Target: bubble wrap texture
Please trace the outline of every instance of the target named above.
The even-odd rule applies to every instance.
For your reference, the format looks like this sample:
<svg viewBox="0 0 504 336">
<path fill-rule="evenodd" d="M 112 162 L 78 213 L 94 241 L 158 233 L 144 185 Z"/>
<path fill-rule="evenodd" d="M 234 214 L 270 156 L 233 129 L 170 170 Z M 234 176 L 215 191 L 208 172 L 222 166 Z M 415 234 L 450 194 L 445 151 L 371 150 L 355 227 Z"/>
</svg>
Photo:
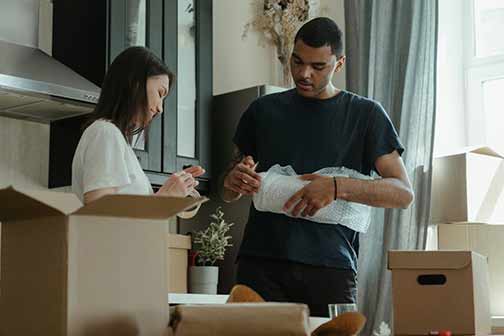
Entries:
<svg viewBox="0 0 504 336">
<path fill-rule="evenodd" d="M 260 173 L 262 180 L 259 192 L 254 195 L 253 200 L 255 208 L 260 211 L 278 213 L 293 217 L 290 213 L 287 213 L 282 210 L 283 206 L 291 196 L 311 181 L 302 181 L 291 166 L 286 166 L 274 165 L 266 172 Z M 369 226 L 371 209 L 369 206 L 358 203 L 346 201 L 339 199 L 327 206 L 321 209 L 312 217 L 302 217 L 308 220 L 319 223 L 334 224 L 341 224 L 355 231 L 365 233 Z M 372 179 L 370 176 L 364 175 L 354 170 L 343 167 L 330 167 L 319 170 L 313 173 L 328 176 L 345 177 L 368 180 Z"/>
</svg>

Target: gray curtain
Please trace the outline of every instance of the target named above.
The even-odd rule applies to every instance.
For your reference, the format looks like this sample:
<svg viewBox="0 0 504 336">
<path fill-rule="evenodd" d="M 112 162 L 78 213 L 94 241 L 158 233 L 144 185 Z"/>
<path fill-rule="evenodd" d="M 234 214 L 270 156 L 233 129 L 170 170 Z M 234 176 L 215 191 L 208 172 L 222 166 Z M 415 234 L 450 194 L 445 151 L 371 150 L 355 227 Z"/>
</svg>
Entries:
<svg viewBox="0 0 504 336">
<path fill-rule="evenodd" d="M 415 192 L 415 202 L 408 210 L 375 210 L 369 232 L 361 237 L 361 245 L 359 265 L 359 307 L 369 320 L 362 335 L 371 335 L 383 320 L 392 327 L 392 304 L 391 275 L 387 268 L 387 251 L 393 249 L 424 249 L 429 217 L 431 181 L 431 169 L 433 145 L 435 112 L 435 87 L 437 31 L 437 0 L 345 0 L 347 74 L 347 89 L 361 95 L 370 97 L 382 103 L 398 131 L 406 149 L 403 158 Z"/>
</svg>

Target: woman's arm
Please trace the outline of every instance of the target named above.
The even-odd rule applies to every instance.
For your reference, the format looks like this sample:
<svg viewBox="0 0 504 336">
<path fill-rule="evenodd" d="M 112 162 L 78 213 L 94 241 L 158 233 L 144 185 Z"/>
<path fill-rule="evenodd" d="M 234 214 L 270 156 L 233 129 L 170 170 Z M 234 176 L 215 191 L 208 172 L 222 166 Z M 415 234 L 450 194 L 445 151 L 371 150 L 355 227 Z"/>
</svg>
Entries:
<svg viewBox="0 0 504 336">
<path fill-rule="evenodd" d="M 113 194 L 117 193 L 118 188 L 114 187 L 110 187 L 112 188 L 103 188 L 94 190 L 84 193 L 84 204 L 87 204 L 100 198 L 106 195 Z"/>
</svg>

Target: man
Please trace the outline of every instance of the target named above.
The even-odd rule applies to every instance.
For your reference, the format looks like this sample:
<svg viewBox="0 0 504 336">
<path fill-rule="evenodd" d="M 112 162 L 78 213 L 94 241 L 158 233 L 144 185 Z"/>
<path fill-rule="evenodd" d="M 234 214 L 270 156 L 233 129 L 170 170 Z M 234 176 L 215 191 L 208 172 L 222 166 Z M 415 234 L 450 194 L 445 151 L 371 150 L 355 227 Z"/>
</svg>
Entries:
<svg viewBox="0 0 504 336">
<path fill-rule="evenodd" d="M 333 86 L 331 78 L 343 68 L 345 61 L 342 44 L 342 33 L 336 24 L 328 18 L 316 18 L 303 25 L 296 35 L 290 66 L 296 89 L 261 97 L 252 103 L 241 118 L 234 137 L 237 156 L 223 180 L 222 197 L 227 201 L 237 200 L 243 195 L 252 195 L 259 190 L 261 179 L 257 172 L 267 170 L 274 164 L 291 165 L 301 178 L 310 182 L 287 201 L 283 209 L 293 214 L 296 218 L 274 213 L 257 211 L 252 204 L 239 255 L 237 281 L 254 289 L 268 301 L 302 302 L 308 304 L 313 316 L 328 316 L 328 303 L 342 303 L 355 302 L 357 293 L 357 260 L 359 245 L 358 233 L 342 225 L 316 223 L 307 219 L 337 199 L 386 208 L 407 208 L 413 200 L 413 192 L 401 156 L 404 149 L 390 120 L 380 104 Z M 342 166 L 370 175 L 373 169 L 382 179 L 366 180 L 322 176 L 312 173 L 322 168 Z"/>
</svg>

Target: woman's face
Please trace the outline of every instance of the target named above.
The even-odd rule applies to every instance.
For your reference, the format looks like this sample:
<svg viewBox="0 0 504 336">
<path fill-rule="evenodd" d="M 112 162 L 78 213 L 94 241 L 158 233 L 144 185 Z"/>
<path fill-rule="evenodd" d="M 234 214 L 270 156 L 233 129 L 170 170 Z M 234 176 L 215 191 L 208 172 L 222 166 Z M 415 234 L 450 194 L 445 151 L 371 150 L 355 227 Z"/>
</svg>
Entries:
<svg viewBox="0 0 504 336">
<path fill-rule="evenodd" d="M 147 126 L 152 120 L 152 119 L 163 112 L 163 104 L 164 98 L 168 95 L 169 85 L 169 77 L 166 75 L 158 75 L 156 76 L 149 77 L 146 84 L 147 102 L 148 109 L 146 118 L 145 123 Z"/>
</svg>

